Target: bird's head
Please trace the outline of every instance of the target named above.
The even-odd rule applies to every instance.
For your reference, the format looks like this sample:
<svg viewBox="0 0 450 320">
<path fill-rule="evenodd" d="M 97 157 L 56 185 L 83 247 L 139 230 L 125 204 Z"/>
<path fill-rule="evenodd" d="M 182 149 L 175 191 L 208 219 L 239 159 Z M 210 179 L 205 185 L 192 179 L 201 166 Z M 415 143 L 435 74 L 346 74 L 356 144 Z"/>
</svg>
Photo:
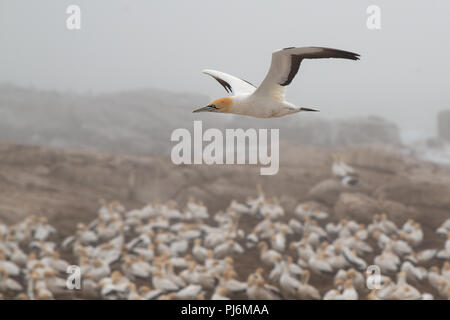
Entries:
<svg viewBox="0 0 450 320">
<path fill-rule="evenodd" d="M 202 112 L 213 112 L 226 113 L 230 113 L 230 109 L 232 105 L 232 98 L 230 97 L 225 97 L 218 99 L 214 100 L 211 102 L 205 107 L 200 108 L 193 111 L 193 113 Z"/>
</svg>

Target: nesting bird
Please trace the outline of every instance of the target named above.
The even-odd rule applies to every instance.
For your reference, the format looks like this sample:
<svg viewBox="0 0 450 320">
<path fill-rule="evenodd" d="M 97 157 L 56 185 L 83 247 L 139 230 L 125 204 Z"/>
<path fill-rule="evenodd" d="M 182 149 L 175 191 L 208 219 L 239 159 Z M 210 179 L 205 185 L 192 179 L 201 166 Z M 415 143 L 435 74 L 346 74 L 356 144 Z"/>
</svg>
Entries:
<svg viewBox="0 0 450 320">
<path fill-rule="evenodd" d="M 233 199 L 228 208 L 211 217 L 204 203 L 190 199 L 184 209 L 179 209 L 174 202 L 158 202 L 128 212 L 118 203 L 103 203 L 96 218 L 88 224 L 78 224 L 74 235 L 62 240 L 46 219 L 32 216 L 12 226 L 0 223 L 0 294 L 7 298 L 22 299 L 45 299 L 78 298 L 147 300 L 192 299 L 337 299 L 342 300 L 365 299 L 450 299 L 450 233 L 445 222 L 436 232 L 440 235 L 447 230 L 440 246 L 428 247 L 421 225 L 410 219 L 400 226 L 393 222 L 387 213 L 376 214 L 370 223 L 363 224 L 351 219 L 331 220 L 328 212 L 310 203 L 300 203 L 293 212 L 285 210 L 278 199 L 266 197 L 259 186 L 257 196 L 242 204 Z M 82 287 L 79 291 L 66 288 L 67 268 L 72 265 L 80 266 Z M 376 266 L 380 273 L 378 278 L 370 271 Z"/>
<path fill-rule="evenodd" d="M 348 186 L 353 186 L 357 184 L 358 184 L 359 178 L 359 177 L 357 173 L 354 168 L 345 163 L 342 156 L 338 154 L 332 154 L 333 161 L 332 166 L 332 172 L 335 177 L 340 180 L 343 185 Z"/>
</svg>

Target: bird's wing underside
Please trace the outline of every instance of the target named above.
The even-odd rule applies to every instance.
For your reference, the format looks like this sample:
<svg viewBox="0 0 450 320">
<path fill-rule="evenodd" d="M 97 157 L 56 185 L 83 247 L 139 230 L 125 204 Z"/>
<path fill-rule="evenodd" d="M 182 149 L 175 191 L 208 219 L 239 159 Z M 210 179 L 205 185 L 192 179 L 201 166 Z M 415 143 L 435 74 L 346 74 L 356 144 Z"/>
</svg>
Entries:
<svg viewBox="0 0 450 320">
<path fill-rule="evenodd" d="M 271 64 L 270 68 L 264 80 L 255 92 L 256 95 L 260 95 L 269 96 L 274 99 L 282 101 L 284 100 L 285 86 L 289 85 L 298 72 L 301 63 L 303 59 L 335 58 L 339 58 L 355 60 L 359 60 L 359 54 L 336 49 L 319 47 L 289 47 L 273 52 Z"/>
<path fill-rule="evenodd" d="M 249 94 L 253 93 L 256 89 L 252 84 L 246 81 L 225 73 L 219 71 L 211 70 L 203 70 L 202 72 L 211 76 L 221 84 L 225 89 L 229 93 L 233 93 L 234 95 L 245 94 Z"/>
</svg>

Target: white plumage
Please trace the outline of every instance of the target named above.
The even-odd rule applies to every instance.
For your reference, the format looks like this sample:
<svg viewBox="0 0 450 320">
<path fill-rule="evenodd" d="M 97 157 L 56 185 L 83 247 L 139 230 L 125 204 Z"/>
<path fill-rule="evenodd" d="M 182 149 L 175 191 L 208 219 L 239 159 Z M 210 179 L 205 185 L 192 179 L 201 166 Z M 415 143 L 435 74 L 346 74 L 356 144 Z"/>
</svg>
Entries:
<svg viewBox="0 0 450 320">
<path fill-rule="evenodd" d="M 215 79 L 224 87 L 226 91 L 233 94 L 233 96 L 219 99 L 213 101 L 205 107 L 193 111 L 196 112 L 208 112 L 231 113 L 263 118 L 280 117 L 289 114 L 296 113 L 302 111 L 316 111 L 318 110 L 308 108 L 300 107 L 285 100 L 285 86 L 289 85 L 297 73 L 301 64 L 304 59 L 333 58 L 340 58 L 354 60 L 359 60 L 359 54 L 330 48 L 314 47 L 290 47 L 273 52 L 271 64 L 268 73 L 258 88 L 247 81 L 241 79 L 223 72 L 212 70 L 203 70 L 204 73 L 210 75 Z"/>
</svg>

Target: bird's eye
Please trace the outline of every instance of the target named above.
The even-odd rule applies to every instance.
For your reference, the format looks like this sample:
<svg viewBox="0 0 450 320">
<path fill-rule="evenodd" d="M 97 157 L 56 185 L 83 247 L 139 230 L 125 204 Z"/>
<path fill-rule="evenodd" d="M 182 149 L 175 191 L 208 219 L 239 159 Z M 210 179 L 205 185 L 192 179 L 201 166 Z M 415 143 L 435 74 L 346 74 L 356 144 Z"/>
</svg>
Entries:
<svg viewBox="0 0 450 320">
<path fill-rule="evenodd" d="M 215 109 L 219 109 L 214 105 L 210 105 L 210 108 Z"/>
</svg>

